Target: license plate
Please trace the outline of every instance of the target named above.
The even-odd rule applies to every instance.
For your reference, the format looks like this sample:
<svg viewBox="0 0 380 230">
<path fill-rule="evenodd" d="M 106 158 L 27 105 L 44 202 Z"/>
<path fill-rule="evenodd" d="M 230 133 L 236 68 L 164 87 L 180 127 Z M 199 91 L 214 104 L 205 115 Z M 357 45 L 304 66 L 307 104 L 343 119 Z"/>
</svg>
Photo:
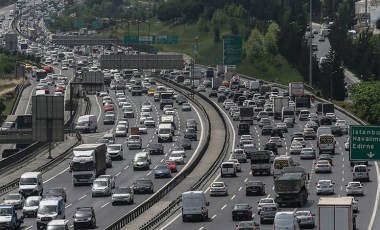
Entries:
<svg viewBox="0 0 380 230">
<path fill-rule="evenodd" d="M 241 215 L 243 214 L 243 212 L 239 212 L 236 214 Z"/>
</svg>

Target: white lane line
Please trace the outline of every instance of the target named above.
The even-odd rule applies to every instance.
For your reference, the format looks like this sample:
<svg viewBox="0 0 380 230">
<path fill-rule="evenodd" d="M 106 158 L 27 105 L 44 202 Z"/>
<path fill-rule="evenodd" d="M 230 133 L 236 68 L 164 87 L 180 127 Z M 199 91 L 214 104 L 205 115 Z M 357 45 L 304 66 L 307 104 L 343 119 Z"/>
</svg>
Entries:
<svg viewBox="0 0 380 230">
<path fill-rule="evenodd" d="M 270 196 L 270 194 L 268 194 L 266 198 L 269 198 Z"/>
<path fill-rule="evenodd" d="M 43 184 L 44 184 L 54 179 L 65 172 L 65 171 L 69 170 L 69 167 L 67 167 L 67 168 L 60 172 L 56 175 L 44 181 Z"/>
<path fill-rule="evenodd" d="M 107 202 L 107 203 L 101 206 L 101 208 L 102 208 L 109 204 L 111 202 Z"/>
<path fill-rule="evenodd" d="M 122 173 L 120 172 L 115 175 L 116 177 L 120 175 Z"/>
<path fill-rule="evenodd" d="M 151 172 L 147 173 L 147 177 L 148 176 L 153 172 L 149 171 Z"/>
<path fill-rule="evenodd" d="M 233 195 L 231 198 L 232 201 L 236 196 L 237 195 Z"/>
<path fill-rule="evenodd" d="M 217 215 L 213 215 L 211 219 L 214 219 L 216 216 Z"/>
<path fill-rule="evenodd" d="M 343 190 L 343 186 L 342 187 L 341 185 L 340 190 Z"/>
<path fill-rule="evenodd" d="M 373 209 L 372 214 L 368 228 L 368 230 L 371 230 L 373 226 L 378 209 L 378 205 L 380 196 L 380 187 L 379 178 L 380 172 L 379 167 L 377 162 L 373 163 L 375 164 L 377 181 L 377 186 L 375 203 Z"/>
<path fill-rule="evenodd" d="M 68 204 L 68 205 L 64 207 L 67 208 L 71 206 L 72 206 L 72 204 Z"/>
<path fill-rule="evenodd" d="M 31 229 L 33 226 L 34 225 L 30 226 L 24 229 L 26 230 Z"/>
<path fill-rule="evenodd" d="M 221 209 L 223 210 L 227 205 L 226 203 Z"/>
<path fill-rule="evenodd" d="M 242 187 L 241 187 L 237 190 L 241 191 Z"/>
<path fill-rule="evenodd" d="M 96 98 L 96 102 L 98 106 L 99 110 L 98 119 L 97 117 L 97 122 L 98 124 L 102 113 L 102 108 L 100 104 L 97 96 L 95 96 Z"/>
<path fill-rule="evenodd" d="M 81 197 L 77 200 L 80 200 L 86 197 L 88 195 L 85 195 Z"/>
<path fill-rule="evenodd" d="M 128 164 L 124 169 L 126 170 L 129 166 Z"/>
<path fill-rule="evenodd" d="M 201 230 L 205 227 L 201 226 L 203 227 L 199 228 L 199 230 Z"/>
<path fill-rule="evenodd" d="M 243 181 L 246 182 L 247 182 L 248 178 L 247 178 Z"/>
</svg>

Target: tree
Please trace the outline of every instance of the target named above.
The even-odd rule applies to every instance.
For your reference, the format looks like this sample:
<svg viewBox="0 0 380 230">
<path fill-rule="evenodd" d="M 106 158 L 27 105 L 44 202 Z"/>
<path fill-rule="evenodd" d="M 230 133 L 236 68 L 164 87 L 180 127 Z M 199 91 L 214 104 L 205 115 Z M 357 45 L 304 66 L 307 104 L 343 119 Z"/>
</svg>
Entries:
<svg viewBox="0 0 380 230">
<path fill-rule="evenodd" d="M 215 11 L 212 17 L 211 21 L 214 25 L 217 24 L 225 24 L 227 21 L 227 15 L 222 11 L 224 10 L 219 9 Z"/>
<path fill-rule="evenodd" d="M 215 43 L 219 43 L 221 40 L 220 33 L 220 29 L 218 25 L 215 25 L 214 28 L 214 41 Z"/>
<path fill-rule="evenodd" d="M 250 36 L 245 44 L 245 53 L 248 59 L 251 63 L 257 58 L 259 59 L 260 58 L 264 57 L 266 53 L 265 50 L 265 44 L 263 36 L 259 30 L 256 29 L 252 30 L 252 31 Z"/>
<path fill-rule="evenodd" d="M 239 33 L 239 26 L 234 18 L 233 20 L 232 18 L 230 25 L 231 33 L 234 35 L 238 35 Z"/>
<path fill-rule="evenodd" d="M 269 26 L 267 33 L 265 35 L 265 39 L 264 37 L 265 42 L 265 46 L 266 50 L 269 54 L 276 55 L 278 52 L 278 48 L 277 44 L 280 30 L 279 26 L 276 22 L 272 22 Z"/>
<path fill-rule="evenodd" d="M 380 18 L 376 20 L 376 27 L 379 31 L 380 30 Z"/>
<path fill-rule="evenodd" d="M 200 17 L 197 24 L 198 28 L 199 31 L 202 32 L 206 32 L 206 34 L 209 30 L 209 27 L 207 19 L 206 21 L 205 18 L 201 17 Z"/>
<path fill-rule="evenodd" d="M 360 117 L 372 124 L 380 124 L 380 101 L 378 95 L 380 95 L 380 81 L 372 81 L 370 82 L 361 82 L 357 84 L 352 85 L 350 89 L 350 95 L 354 105 L 356 111 Z"/>
</svg>

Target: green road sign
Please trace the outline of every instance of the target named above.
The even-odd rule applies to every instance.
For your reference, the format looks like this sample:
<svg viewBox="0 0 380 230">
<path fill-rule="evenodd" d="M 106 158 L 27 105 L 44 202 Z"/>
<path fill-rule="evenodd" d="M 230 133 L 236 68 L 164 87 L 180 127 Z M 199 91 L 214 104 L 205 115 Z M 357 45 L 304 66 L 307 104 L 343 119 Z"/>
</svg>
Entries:
<svg viewBox="0 0 380 230">
<path fill-rule="evenodd" d="M 350 126 L 350 160 L 367 160 L 371 161 L 380 160 L 380 126 L 361 126 Z"/>
<path fill-rule="evenodd" d="M 102 27 L 102 22 L 98 20 L 94 20 L 96 21 L 92 21 L 92 28 L 95 29 L 101 29 Z"/>
<path fill-rule="evenodd" d="M 74 23 L 74 27 L 75 29 L 79 29 L 84 27 L 84 23 L 83 20 L 75 20 Z"/>
<path fill-rule="evenodd" d="M 179 42 L 179 37 L 175 35 L 157 35 L 156 38 L 156 44 L 178 44 Z"/>
<path fill-rule="evenodd" d="M 223 64 L 226 65 L 236 65 L 241 63 L 242 59 L 242 36 L 238 35 L 236 36 L 224 36 L 223 39 Z"/>
<path fill-rule="evenodd" d="M 147 36 L 143 35 L 139 36 L 135 35 L 126 35 L 128 36 L 124 36 L 124 44 L 130 44 L 128 45 L 135 44 L 154 44 L 155 42 L 155 36 Z"/>
</svg>

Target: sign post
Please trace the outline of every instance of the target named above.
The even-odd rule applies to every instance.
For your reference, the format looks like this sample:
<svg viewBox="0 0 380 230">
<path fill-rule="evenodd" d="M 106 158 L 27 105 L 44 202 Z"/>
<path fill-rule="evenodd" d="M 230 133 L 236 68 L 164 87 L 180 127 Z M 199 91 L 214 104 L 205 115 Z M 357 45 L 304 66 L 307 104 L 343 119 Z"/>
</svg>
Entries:
<svg viewBox="0 0 380 230">
<path fill-rule="evenodd" d="M 238 35 L 234 36 L 224 36 L 223 39 L 223 64 L 226 65 L 236 65 L 241 63 L 242 59 L 242 44 L 243 46 L 242 40 L 242 36 Z"/>
<path fill-rule="evenodd" d="M 354 125 L 350 127 L 350 160 L 358 160 L 373 161 L 380 160 L 380 126 L 366 126 Z"/>
</svg>

